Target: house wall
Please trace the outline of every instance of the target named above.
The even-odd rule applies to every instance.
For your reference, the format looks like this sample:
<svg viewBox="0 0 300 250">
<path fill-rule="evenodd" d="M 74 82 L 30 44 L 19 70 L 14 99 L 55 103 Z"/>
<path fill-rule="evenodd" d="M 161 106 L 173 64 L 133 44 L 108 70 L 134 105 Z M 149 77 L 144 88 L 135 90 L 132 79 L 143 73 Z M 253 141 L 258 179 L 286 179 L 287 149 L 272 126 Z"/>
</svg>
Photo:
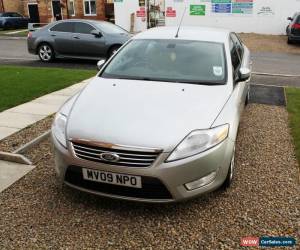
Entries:
<svg viewBox="0 0 300 250">
<path fill-rule="evenodd" d="M 0 0 L 0 11 L 13 12 L 17 12 L 21 14 L 24 14 L 24 12 L 21 1 L 19 0 L 3 0 L 3 1 Z M 2 1 L 3 3 L 2 10 L 1 9 Z"/>
<path fill-rule="evenodd" d="M 212 3 L 221 2 L 214 0 L 165 0 L 166 8 L 166 15 L 168 15 L 168 8 L 176 11 L 176 17 L 171 17 L 173 11 L 169 11 L 169 16 L 166 17 L 166 25 L 171 26 L 178 25 L 183 14 L 186 5 L 186 12 L 183 19 L 183 25 L 195 25 L 219 27 L 226 28 L 238 32 L 243 32 L 248 33 L 250 32 L 266 34 L 285 34 L 286 27 L 288 24 L 287 17 L 292 16 L 295 12 L 300 10 L 300 0 L 228 0 L 223 0 L 223 2 L 227 2 L 227 6 L 231 6 L 231 10 L 230 13 L 220 13 L 225 11 L 220 4 L 215 5 Z M 205 15 L 191 15 L 190 11 L 191 5 L 201 5 L 205 6 Z M 246 13 L 233 13 L 232 6 L 237 6 L 234 8 L 236 12 L 246 10 Z M 241 9 L 235 8 L 238 6 L 237 2 L 241 6 L 248 6 L 248 9 Z M 200 12 L 196 13 L 193 14 L 200 14 Z"/>
<path fill-rule="evenodd" d="M 84 0 L 74 0 L 75 8 L 75 16 L 70 16 L 70 18 L 90 19 L 97 20 L 105 20 L 105 7 L 104 0 L 97 0 L 96 3 L 96 10 L 97 14 L 92 16 L 85 16 L 84 13 Z"/>
<path fill-rule="evenodd" d="M 2 0 L 0 0 L 0 12 L 4 12 L 4 8 Z"/>
<path fill-rule="evenodd" d="M 145 17 L 142 17 L 137 15 L 137 11 L 140 11 L 139 0 L 118 0 L 114 2 L 115 18 L 115 23 L 123 28 L 128 31 L 130 31 L 131 21 L 131 14 L 134 14 L 134 32 L 137 32 L 142 31 L 147 29 L 147 16 L 145 13 Z"/>
<path fill-rule="evenodd" d="M 38 6 L 40 21 L 42 23 L 48 23 L 56 20 L 55 19 L 53 16 L 52 1 L 53 0 L 23 0 L 23 7 L 25 14 L 25 15 L 29 16 L 28 5 L 29 4 L 37 4 Z M 67 13 L 66 2 L 65 0 L 59 1 L 65 5 L 61 8 L 63 20 L 67 18 Z"/>
<path fill-rule="evenodd" d="M 84 0 L 74 0 L 75 8 L 75 16 L 70 16 L 68 12 L 69 0 L 60 0 L 61 3 L 62 19 L 75 18 L 77 18 L 103 20 L 105 19 L 105 13 L 104 0 L 96 0 L 96 8 L 97 14 L 92 16 L 85 16 L 84 13 Z M 22 5 L 25 13 L 25 15 L 29 16 L 28 8 L 28 4 L 33 4 L 37 3 L 39 12 L 40 20 L 41 23 L 48 23 L 56 20 L 55 19 L 53 15 L 52 2 L 52 0 L 20 0 L 18 1 L 22 1 Z"/>
</svg>

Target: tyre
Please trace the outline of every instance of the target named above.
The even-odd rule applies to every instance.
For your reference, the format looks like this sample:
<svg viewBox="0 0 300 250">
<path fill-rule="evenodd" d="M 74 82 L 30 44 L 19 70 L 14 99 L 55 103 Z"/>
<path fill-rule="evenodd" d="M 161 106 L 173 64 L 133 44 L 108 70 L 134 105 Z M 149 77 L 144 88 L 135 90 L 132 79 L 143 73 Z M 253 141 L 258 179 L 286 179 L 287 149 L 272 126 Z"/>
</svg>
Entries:
<svg viewBox="0 0 300 250">
<path fill-rule="evenodd" d="M 230 164 L 226 178 L 223 184 L 222 185 L 222 189 L 225 190 L 229 188 L 230 187 L 233 180 L 234 171 L 235 163 L 235 146 L 234 148 L 232 158 Z"/>
<path fill-rule="evenodd" d="M 50 45 L 46 43 L 41 44 L 38 48 L 38 53 L 39 57 L 42 62 L 50 62 L 54 60 L 55 54 L 54 56 L 54 51 Z"/>
<path fill-rule="evenodd" d="M 293 41 L 289 38 L 288 37 L 287 43 L 289 44 L 293 44 Z"/>
<path fill-rule="evenodd" d="M 108 60 L 112 55 L 116 53 L 117 51 L 121 46 L 119 45 L 115 45 L 113 46 L 109 49 L 109 51 L 107 57 Z"/>
<path fill-rule="evenodd" d="M 249 104 L 250 96 L 250 91 L 248 91 L 245 102 L 245 106 L 247 106 Z"/>
</svg>

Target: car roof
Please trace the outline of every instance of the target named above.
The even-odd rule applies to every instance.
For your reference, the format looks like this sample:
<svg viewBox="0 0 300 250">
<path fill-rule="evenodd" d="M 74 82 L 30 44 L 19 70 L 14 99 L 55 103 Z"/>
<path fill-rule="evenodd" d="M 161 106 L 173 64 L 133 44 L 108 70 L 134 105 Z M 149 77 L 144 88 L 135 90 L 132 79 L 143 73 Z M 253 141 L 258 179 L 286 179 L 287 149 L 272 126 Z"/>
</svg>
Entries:
<svg viewBox="0 0 300 250">
<path fill-rule="evenodd" d="M 174 38 L 179 27 L 171 26 L 169 27 L 163 27 L 153 28 L 146 31 L 140 33 L 133 37 L 133 39 L 168 39 L 191 40 L 206 41 L 222 43 L 227 43 L 230 31 L 225 29 L 206 27 L 192 26 L 182 26 L 179 31 L 178 38 Z"/>
<path fill-rule="evenodd" d="M 57 22 L 80 22 L 95 23 L 106 23 L 106 21 L 97 20 L 83 19 L 64 19 L 66 20 L 61 20 Z"/>
</svg>

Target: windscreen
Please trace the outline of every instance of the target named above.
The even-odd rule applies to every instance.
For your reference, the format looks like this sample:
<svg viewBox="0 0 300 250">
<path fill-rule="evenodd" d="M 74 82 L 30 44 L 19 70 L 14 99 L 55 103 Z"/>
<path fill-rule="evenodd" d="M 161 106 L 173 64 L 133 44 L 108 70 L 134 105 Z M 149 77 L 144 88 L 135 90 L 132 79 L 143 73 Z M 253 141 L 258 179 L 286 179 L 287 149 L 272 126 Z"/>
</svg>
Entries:
<svg viewBox="0 0 300 250">
<path fill-rule="evenodd" d="M 160 39 L 154 40 L 144 39 L 146 40 L 136 39 L 127 44 L 111 61 L 102 72 L 101 77 L 108 78 L 131 79 L 176 82 L 182 82 L 204 84 L 224 84 L 226 81 L 226 69 L 224 45 L 220 43 L 198 41 L 180 40 L 164 40 Z"/>
</svg>

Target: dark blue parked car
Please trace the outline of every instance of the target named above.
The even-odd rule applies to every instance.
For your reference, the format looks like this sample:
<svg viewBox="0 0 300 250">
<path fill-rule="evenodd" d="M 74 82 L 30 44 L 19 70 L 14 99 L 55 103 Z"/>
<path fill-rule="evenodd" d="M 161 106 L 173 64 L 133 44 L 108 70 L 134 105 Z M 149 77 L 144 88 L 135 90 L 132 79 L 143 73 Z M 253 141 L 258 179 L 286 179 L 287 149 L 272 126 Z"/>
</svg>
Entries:
<svg viewBox="0 0 300 250">
<path fill-rule="evenodd" d="M 23 16 L 15 12 L 2 12 L 4 13 L 0 13 L 0 28 L 6 29 L 15 28 L 25 28 L 27 27 L 29 22 L 29 18 Z"/>
</svg>

